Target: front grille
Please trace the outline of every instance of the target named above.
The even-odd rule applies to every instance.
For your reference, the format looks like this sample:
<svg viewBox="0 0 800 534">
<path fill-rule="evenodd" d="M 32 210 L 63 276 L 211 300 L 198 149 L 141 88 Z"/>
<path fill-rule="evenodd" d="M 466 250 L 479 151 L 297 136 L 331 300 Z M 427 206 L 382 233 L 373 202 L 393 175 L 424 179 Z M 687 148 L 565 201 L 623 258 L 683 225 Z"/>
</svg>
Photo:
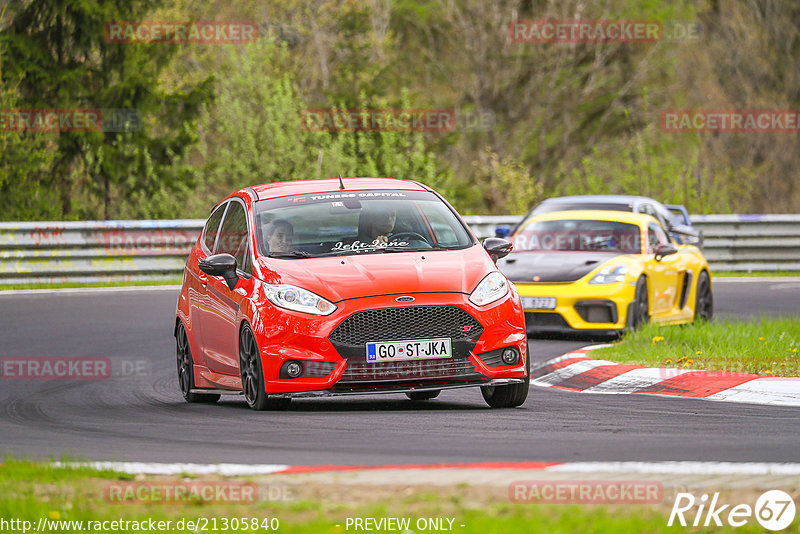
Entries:
<svg viewBox="0 0 800 534">
<path fill-rule="evenodd" d="M 584 321 L 591 323 L 617 323 L 617 313 L 616 304 L 612 301 L 581 301 L 575 304 L 575 309 Z"/>
<path fill-rule="evenodd" d="M 395 341 L 399 340 L 439 338 L 447 337 L 453 339 L 478 339 L 483 329 L 480 323 L 464 310 L 454 306 L 414 306 L 368 310 L 357 312 L 346 318 L 328 337 L 333 343 L 355 345 L 376 341 Z"/>
<path fill-rule="evenodd" d="M 346 387 L 352 383 L 375 382 L 389 382 L 406 381 L 422 379 L 485 378 L 482 374 L 478 373 L 471 362 L 467 359 L 448 358 L 444 359 L 369 363 L 363 362 L 348 362 L 348 365 L 336 387 Z"/>
<path fill-rule="evenodd" d="M 548 327 L 569 328 L 568 324 L 560 314 L 555 312 L 526 312 L 525 315 L 526 322 L 528 326 L 539 327 Z"/>
<path fill-rule="evenodd" d="M 509 365 L 502 361 L 502 353 L 504 349 L 499 349 L 493 351 L 482 353 L 477 355 L 480 360 L 487 365 L 491 367 L 496 367 Z"/>
<path fill-rule="evenodd" d="M 366 362 L 366 343 L 371 342 L 396 341 L 422 339 L 450 338 L 453 358 L 464 359 L 468 357 L 483 331 L 482 325 L 473 317 L 463 309 L 453 306 L 410 306 L 359 311 L 351 315 L 338 325 L 330 335 L 329 339 L 341 356 L 350 362 L 359 361 Z"/>
</svg>

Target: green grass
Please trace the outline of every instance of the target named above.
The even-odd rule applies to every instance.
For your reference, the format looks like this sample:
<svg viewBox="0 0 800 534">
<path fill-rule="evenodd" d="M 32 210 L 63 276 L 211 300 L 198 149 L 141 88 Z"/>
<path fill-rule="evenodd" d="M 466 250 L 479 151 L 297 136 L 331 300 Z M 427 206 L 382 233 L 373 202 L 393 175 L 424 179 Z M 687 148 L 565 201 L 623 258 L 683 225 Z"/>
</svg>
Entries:
<svg viewBox="0 0 800 534">
<path fill-rule="evenodd" d="M 181 277 L 153 280 L 119 281 L 113 281 L 89 283 L 78 283 L 74 282 L 58 283 L 26 284 L 20 284 L 0 285 L 0 291 L 9 290 L 48 289 L 73 288 L 110 287 L 147 286 L 170 285 L 179 285 L 183 282 Z"/>
<path fill-rule="evenodd" d="M 751 272 L 729 271 L 712 271 L 712 277 L 800 277 L 800 271 L 757 271 Z"/>
<path fill-rule="evenodd" d="M 750 321 L 726 320 L 675 326 L 659 326 L 651 323 L 639 330 L 625 335 L 619 344 L 593 352 L 593 357 L 623 363 L 643 365 L 653 367 L 670 367 L 713 370 L 759 374 L 767 376 L 800 376 L 800 318 L 762 318 Z"/>
<path fill-rule="evenodd" d="M 395 496 L 378 500 L 341 500 L 341 494 L 351 489 L 332 482 L 316 490 L 319 496 L 287 502 L 265 501 L 244 504 L 228 503 L 147 504 L 137 505 L 110 503 L 104 497 L 103 487 L 116 480 L 131 481 L 131 476 L 82 468 L 61 468 L 8 459 L 0 468 L 0 518 L 30 521 L 34 529 L 40 518 L 65 521 L 159 520 L 176 522 L 181 519 L 216 518 L 221 526 L 222 518 L 276 518 L 280 521 L 279 533 L 345 534 L 357 530 L 345 528 L 347 517 L 409 517 L 413 523 L 420 518 L 453 518 L 453 533 L 461 534 L 604 533 L 608 532 L 639 533 L 684 532 L 686 528 L 666 526 L 672 503 L 671 497 L 656 505 L 601 506 L 512 503 L 504 494 L 479 502 L 463 497 L 465 488 L 460 485 L 439 488 L 433 493 L 424 490 L 398 492 Z M 760 532 L 755 521 L 742 528 L 722 528 L 714 532 Z M 62 525 L 58 532 L 76 532 L 75 526 Z M 160 482 L 181 480 L 180 477 L 157 477 Z M 266 530 L 243 530 L 239 532 L 270 532 Z"/>
</svg>

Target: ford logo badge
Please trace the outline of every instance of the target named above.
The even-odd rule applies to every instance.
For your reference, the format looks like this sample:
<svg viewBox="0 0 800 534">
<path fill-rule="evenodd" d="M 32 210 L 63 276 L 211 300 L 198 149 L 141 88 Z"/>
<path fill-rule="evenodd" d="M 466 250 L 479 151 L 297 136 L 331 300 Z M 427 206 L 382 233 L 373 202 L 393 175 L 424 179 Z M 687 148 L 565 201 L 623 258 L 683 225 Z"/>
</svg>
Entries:
<svg viewBox="0 0 800 534">
<path fill-rule="evenodd" d="M 405 303 L 414 301 L 416 299 L 412 296 L 402 296 L 396 298 L 396 301 L 401 303 Z"/>
</svg>

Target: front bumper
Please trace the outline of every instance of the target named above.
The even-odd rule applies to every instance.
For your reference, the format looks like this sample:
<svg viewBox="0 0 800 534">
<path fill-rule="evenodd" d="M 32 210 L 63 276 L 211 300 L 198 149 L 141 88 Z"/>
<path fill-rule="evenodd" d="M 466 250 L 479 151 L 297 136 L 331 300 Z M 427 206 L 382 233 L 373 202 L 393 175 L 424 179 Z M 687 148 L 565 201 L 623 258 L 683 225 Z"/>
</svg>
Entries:
<svg viewBox="0 0 800 534">
<path fill-rule="evenodd" d="M 399 304 L 393 295 L 360 298 L 337 302 L 338 309 L 329 317 L 319 317 L 273 309 L 272 316 L 253 324 L 261 356 L 266 392 L 271 396 L 318 396 L 417 391 L 421 388 L 434 389 L 491 385 L 493 380 L 521 380 L 526 377 L 527 339 L 520 303 L 512 291 L 507 296 L 495 303 L 479 308 L 469 302 L 467 295 L 456 293 L 438 293 L 410 294 L 416 298 L 412 305 Z M 437 335 L 436 322 L 432 323 L 429 336 L 410 337 L 400 330 L 393 336 L 373 338 L 369 333 L 356 341 L 332 334 L 349 318 L 361 312 L 402 308 L 458 308 L 475 320 L 459 340 L 451 330 L 448 335 Z M 377 342 L 404 339 L 423 339 L 451 336 L 453 351 L 452 358 L 366 363 L 364 340 Z M 304 368 L 313 368 L 316 372 L 293 379 L 280 374 L 283 365 L 290 360 L 300 362 Z M 521 355 L 517 364 L 500 366 L 494 356 L 496 351 L 506 347 L 516 348 Z M 377 331 L 386 332 L 385 325 L 378 325 Z"/>
<path fill-rule="evenodd" d="M 539 284 L 515 283 L 524 304 L 525 297 L 552 297 L 556 299 L 556 309 L 539 309 L 525 308 L 526 328 L 528 333 L 566 333 L 605 334 L 621 332 L 626 328 L 629 309 L 635 294 L 635 283 L 621 282 L 612 284 L 594 285 L 579 281 L 574 283 L 556 284 Z"/>
<path fill-rule="evenodd" d="M 339 396 L 349 396 L 379 394 L 394 393 L 408 393 L 445 390 L 484 386 L 500 386 L 513 384 L 524 383 L 524 379 L 485 379 L 483 380 L 466 383 L 449 383 L 438 386 L 398 387 L 367 387 L 348 389 L 336 389 L 296 392 L 289 393 L 271 394 L 270 397 L 281 398 L 313 398 Z"/>
<path fill-rule="evenodd" d="M 523 383 L 524 379 L 516 379 L 490 379 L 461 383 L 449 383 L 442 385 L 424 385 L 412 387 L 405 386 L 387 387 L 365 387 L 349 389 L 332 389 L 271 394 L 270 398 L 311 398 L 381 394 L 392 393 L 410 393 L 485 386 L 500 386 Z M 194 393 L 229 395 L 243 395 L 242 391 L 215 389 L 207 389 L 197 388 L 190 391 Z"/>
</svg>

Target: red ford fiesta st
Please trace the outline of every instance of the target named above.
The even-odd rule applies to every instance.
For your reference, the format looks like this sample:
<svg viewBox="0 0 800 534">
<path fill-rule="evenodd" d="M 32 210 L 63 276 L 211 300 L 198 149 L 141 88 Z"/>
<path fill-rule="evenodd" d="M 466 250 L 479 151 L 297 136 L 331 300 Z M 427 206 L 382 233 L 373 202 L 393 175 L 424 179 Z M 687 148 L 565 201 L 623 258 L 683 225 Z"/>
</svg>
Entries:
<svg viewBox="0 0 800 534">
<path fill-rule="evenodd" d="M 412 400 L 434 399 L 442 389 L 478 386 L 491 407 L 519 407 L 527 399 L 529 366 L 523 310 L 514 286 L 498 271 L 495 262 L 512 250 L 509 242 L 491 237 L 481 245 L 454 209 L 437 193 L 418 182 L 377 178 L 346 178 L 275 183 L 241 189 L 215 207 L 187 261 L 174 324 L 179 385 L 187 402 L 216 402 L 222 394 L 243 394 L 250 408 L 286 408 L 293 397 L 403 392 Z"/>
</svg>

